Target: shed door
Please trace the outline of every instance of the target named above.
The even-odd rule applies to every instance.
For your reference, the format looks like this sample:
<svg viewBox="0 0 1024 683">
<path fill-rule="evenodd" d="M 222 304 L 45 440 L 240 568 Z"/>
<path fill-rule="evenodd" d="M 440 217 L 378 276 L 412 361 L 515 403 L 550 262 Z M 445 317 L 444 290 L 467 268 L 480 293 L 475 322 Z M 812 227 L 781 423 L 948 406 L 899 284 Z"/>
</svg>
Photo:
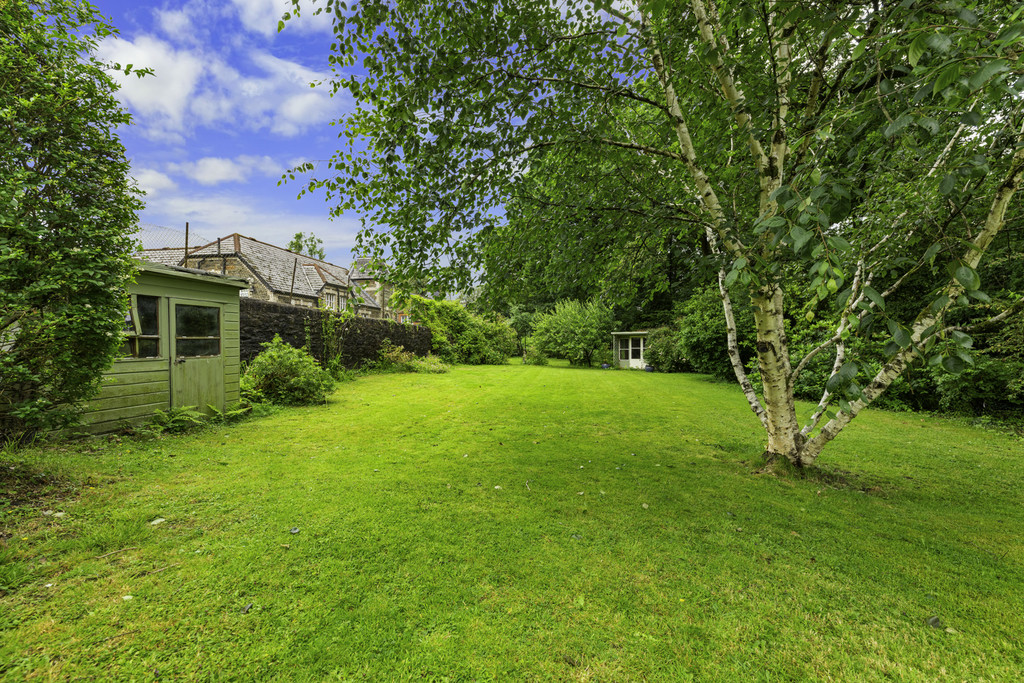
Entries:
<svg viewBox="0 0 1024 683">
<path fill-rule="evenodd" d="M 171 365 L 171 407 L 193 406 L 207 413 L 210 405 L 220 410 L 224 410 L 224 362 L 221 337 L 223 317 L 222 305 L 210 302 L 180 299 L 169 299 Z"/>
</svg>

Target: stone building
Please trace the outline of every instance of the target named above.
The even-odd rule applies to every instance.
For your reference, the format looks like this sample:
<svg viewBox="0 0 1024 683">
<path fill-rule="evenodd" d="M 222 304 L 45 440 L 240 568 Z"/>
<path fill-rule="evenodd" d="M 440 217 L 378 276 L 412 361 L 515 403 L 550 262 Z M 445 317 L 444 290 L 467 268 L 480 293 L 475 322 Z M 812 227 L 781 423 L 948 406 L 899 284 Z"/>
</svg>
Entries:
<svg viewBox="0 0 1024 683">
<path fill-rule="evenodd" d="M 209 243 L 189 248 L 187 256 L 183 247 L 140 250 L 139 257 L 153 262 L 217 273 L 246 280 L 250 287 L 239 294 L 244 297 L 308 307 L 322 307 L 333 310 L 351 309 L 361 317 L 382 318 L 383 309 L 373 293 L 389 294 L 380 282 L 354 278 L 349 269 L 234 233 Z M 375 284 L 375 289 L 369 290 L 363 284 Z"/>
</svg>

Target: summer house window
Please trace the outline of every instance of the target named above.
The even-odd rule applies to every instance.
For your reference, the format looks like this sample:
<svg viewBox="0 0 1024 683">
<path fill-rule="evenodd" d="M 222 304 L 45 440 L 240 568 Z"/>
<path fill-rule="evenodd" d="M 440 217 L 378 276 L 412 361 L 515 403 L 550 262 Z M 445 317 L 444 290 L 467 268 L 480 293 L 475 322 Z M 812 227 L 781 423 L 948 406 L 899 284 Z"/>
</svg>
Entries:
<svg viewBox="0 0 1024 683">
<path fill-rule="evenodd" d="M 216 307 L 178 304 L 175 308 L 176 338 L 176 357 L 192 357 L 215 356 L 220 354 L 220 309 Z"/>
<path fill-rule="evenodd" d="M 640 360 L 643 356 L 643 339 L 640 337 L 633 337 L 630 339 L 631 345 L 631 360 Z"/>
<path fill-rule="evenodd" d="M 131 295 L 132 304 L 125 317 L 125 330 L 126 338 L 121 350 L 122 356 L 137 358 L 154 358 L 160 356 L 159 316 L 159 296 Z"/>
</svg>

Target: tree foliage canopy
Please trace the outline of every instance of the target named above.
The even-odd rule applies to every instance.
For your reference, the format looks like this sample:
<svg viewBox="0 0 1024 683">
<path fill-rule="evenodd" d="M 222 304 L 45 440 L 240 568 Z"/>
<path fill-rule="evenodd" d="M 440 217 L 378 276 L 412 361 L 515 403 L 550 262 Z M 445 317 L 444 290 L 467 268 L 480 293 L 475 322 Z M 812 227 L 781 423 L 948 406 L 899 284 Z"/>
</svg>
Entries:
<svg viewBox="0 0 1024 683">
<path fill-rule="evenodd" d="M 98 40 L 114 32 L 90 4 L 69 0 L 9 0 L 0 4 L 0 442 L 23 438 L 42 428 L 60 425 L 73 417 L 77 402 L 91 396 L 120 346 L 127 285 L 133 275 L 131 237 L 141 194 L 129 179 L 129 166 L 114 128 L 130 121 L 114 95 L 117 86 L 92 54 Z"/>
<path fill-rule="evenodd" d="M 1012 201 L 1023 175 L 1024 5 L 1002 0 L 893 2 L 645 0 L 624 3 L 529 0 L 364 0 L 350 6 L 326 0 L 335 21 L 333 88 L 353 96 L 357 109 L 343 121 L 346 146 L 330 160 L 331 176 L 311 179 L 308 188 L 325 187 L 338 212 L 355 208 L 384 230 L 364 230 L 360 243 L 377 254 L 391 251 L 394 277 L 431 277 L 438 287 L 464 287 L 481 269 L 499 293 L 544 284 L 563 289 L 595 282 L 620 299 L 636 294 L 635 288 L 662 289 L 681 266 L 718 275 L 732 368 L 767 436 L 767 452 L 804 466 L 911 363 L 932 362 L 955 372 L 969 361 L 970 331 L 949 320 L 973 301 L 989 306 L 993 324 L 1010 316 L 983 293 L 981 259 L 1008 220 L 1020 220 Z M 792 389 L 807 364 L 827 352 L 832 367 L 817 410 L 801 426 Z M 731 299 L 738 296 L 751 306 L 759 393 L 739 358 Z M 785 325 L 797 314 L 834 320 L 807 355 L 792 358 Z M 867 349 L 884 360 L 871 368 L 856 355 Z"/>
<path fill-rule="evenodd" d="M 286 248 L 291 251 L 302 254 L 321 260 L 325 260 L 326 254 L 323 248 L 323 240 L 311 232 L 308 236 L 301 232 L 297 232 L 293 237 Z"/>
</svg>

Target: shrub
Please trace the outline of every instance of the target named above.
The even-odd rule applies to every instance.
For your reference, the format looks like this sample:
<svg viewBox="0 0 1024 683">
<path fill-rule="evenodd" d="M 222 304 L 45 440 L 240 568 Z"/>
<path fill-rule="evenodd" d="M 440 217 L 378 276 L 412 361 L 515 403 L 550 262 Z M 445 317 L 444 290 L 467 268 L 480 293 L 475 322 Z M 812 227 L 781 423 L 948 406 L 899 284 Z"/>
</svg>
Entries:
<svg viewBox="0 0 1024 683">
<path fill-rule="evenodd" d="M 527 337 L 522 340 L 523 354 L 523 364 L 541 366 L 548 365 L 549 361 L 547 355 L 543 352 L 538 343 L 533 337 Z"/>
<path fill-rule="evenodd" d="M 959 414 L 978 415 L 986 413 L 998 413 L 1019 412 L 1024 410 L 1024 395 L 1013 390 L 1024 372 L 1024 363 L 1003 359 L 997 360 L 979 353 L 975 358 L 975 364 L 956 374 L 952 374 L 940 369 L 933 369 L 941 410 Z"/>
<path fill-rule="evenodd" d="M 264 350 L 250 363 L 241 379 L 240 388 L 244 399 L 254 403 L 265 401 L 287 405 L 308 405 L 326 402 L 326 398 L 334 390 L 334 379 L 307 351 L 293 347 L 281 340 L 278 334 L 272 341 L 262 344 Z"/>
<path fill-rule="evenodd" d="M 679 372 L 687 370 L 689 366 L 684 355 L 682 345 L 682 336 L 679 330 L 665 327 L 649 331 L 647 336 L 644 355 L 647 362 L 660 372 Z"/>
<path fill-rule="evenodd" d="M 450 366 L 442 361 L 439 357 L 433 355 L 429 355 L 424 357 L 415 357 L 409 362 L 410 371 L 414 372 L 432 374 L 441 374 L 449 372 Z"/>
<path fill-rule="evenodd" d="M 432 352 L 446 363 L 481 364 L 506 364 L 509 357 L 517 353 L 517 337 L 515 331 L 502 319 L 491 321 L 470 313 L 462 304 L 454 301 L 439 301 L 412 295 L 408 302 L 408 309 L 412 318 L 430 327 L 432 334 Z"/>
<path fill-rule="evenodd" d="M 565 300 L 558 303 L 551 313 L 536 316 L 534 337 L 544 352 L 554 356 L 566 358 L 574 365 L 591 365 L 595 350 L 607 348 L 610 343 L 610 336 L 613 323 L 612 311 L 601 302 L 594 300 L 583 303 L 572 300 Z"/>
<path fill-rule="evenodd" d="M 721 379 L 734 380 L 735 376 L 727 351 L 727 331 L 721 301 L 715 285 L 697 292 L 682 305 L 679 328 L 680 346 L 683 355 L 696 372 L 711 375 Z M 736 297 L 733 301 L 734 314 L 736 319 L 741 357 L 745 360 L 751 355 L 750 343 L 745 338 L 746 331 L 754 328 L 748 307 L 739 303 Z"/>
<path fill-rule="evenodd" d="M 406 351 L 403 346 L 396 346 L 391 341 L 386 339 L 382 344 L 377 360 L 367 365 L 367 370 L 371 372 L 386 373 L 412 372 L 438 374 L 448 372 L 451 368 L 437 356 L 429 355 L 425 357 L 419 357 L 412 352 Z"/>
<path fill-rule="evenodd" d="M 390 339 L 385 339 L 382 344 L 376 360 L 367 365 L 367 371 L 379 373 L 423 373 L 438 374 L 445 373 L 451 369 L 445 362 L 435 355 L 421 357 L 401 346 L 395 346 Z"/>
</svg>

